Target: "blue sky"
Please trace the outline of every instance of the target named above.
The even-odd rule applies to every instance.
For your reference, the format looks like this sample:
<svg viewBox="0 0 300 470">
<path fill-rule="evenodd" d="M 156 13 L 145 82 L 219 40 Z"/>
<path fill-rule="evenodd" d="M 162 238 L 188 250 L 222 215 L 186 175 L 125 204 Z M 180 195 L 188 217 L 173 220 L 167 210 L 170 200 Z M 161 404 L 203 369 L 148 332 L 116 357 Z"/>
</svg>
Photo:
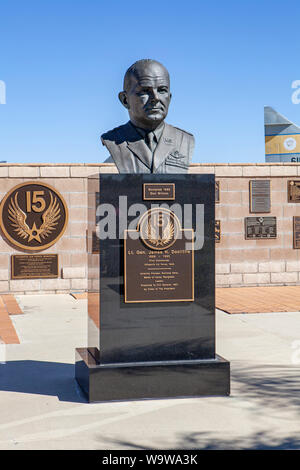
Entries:
<svg viewBox="0 0 300 470">
<path fill-rule="evenodd" d="M 300 106 L 292 103 L 292 82 L 300 79 L 300 30 L 299 25 L 300 1 L 259 0 L 219 1 L 210 2 L 199 0 L 154 0 L 147 2 L 132 0 L 25 0 L 0 0 L 0 79 L 6 83 L 6 105 L 0 105 L 0 160 L 11 162 L 79 162 L 93 163 L 102 162 L 108 154 L 100 141 L 100 134 L 128 120 L 126 111 L 118 101 L 117 94 L 122 88 L 124 71 L 137 59 L 152 58 L 161 61 L 170 71 L 173 97 L 170 107 L 167 122 L 194 134 L 196 141 L 193 162 L 264 162 L 264 146 L 263 105 L 271 105 L 295 123 L 300 125 Z"/>
</svg>

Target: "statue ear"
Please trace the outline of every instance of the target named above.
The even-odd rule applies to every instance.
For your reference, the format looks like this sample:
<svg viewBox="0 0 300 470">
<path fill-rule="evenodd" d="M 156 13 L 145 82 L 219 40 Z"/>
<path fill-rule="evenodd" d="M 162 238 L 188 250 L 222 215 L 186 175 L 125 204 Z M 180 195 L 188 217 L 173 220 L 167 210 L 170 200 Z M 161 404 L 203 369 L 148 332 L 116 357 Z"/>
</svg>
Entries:
<svg viewBox="0 0 300 470">
<path fill-rule="evenodd" d="M 127 100 L 127 96 L 125 91 L 121 91 L 123 92 L 120 92 L 118 96 L 120 101 L 125 108 L 129 109 L 128 101 Z"/>
</svg>

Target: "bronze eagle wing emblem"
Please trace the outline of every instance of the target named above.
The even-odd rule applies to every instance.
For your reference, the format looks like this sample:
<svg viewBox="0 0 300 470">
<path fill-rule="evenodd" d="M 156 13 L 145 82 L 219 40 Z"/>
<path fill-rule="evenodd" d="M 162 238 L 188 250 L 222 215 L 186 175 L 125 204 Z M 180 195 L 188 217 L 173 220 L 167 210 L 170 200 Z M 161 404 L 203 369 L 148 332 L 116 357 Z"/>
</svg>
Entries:
<svg viewBox="0 0 300 470">
<path fill-rule="evenodd" d="M 41 238 L 45 238 L 49 236 L 52 231 L 54 230 L 59 218 L 61 217 L 60 212 L 59 204 L 56 197 L 54 198 L 50 191 L 50 203 L 46 211 L 42 214 L 42 218 L 43 222 L 39 228 L 36 227 L 36 223 L 33 224 L 31 229 L 26 222 L 27 216 L 25 212 L 20 208 L 18 201 L 18 191 L 12 199 L 8 209 L 9 215 L 8 217 L 14 229 L 20 237 L 24 239 L 28 239 L 28 243 L 33 239 L 34 239 L 41 243 Z"/>
</svg>

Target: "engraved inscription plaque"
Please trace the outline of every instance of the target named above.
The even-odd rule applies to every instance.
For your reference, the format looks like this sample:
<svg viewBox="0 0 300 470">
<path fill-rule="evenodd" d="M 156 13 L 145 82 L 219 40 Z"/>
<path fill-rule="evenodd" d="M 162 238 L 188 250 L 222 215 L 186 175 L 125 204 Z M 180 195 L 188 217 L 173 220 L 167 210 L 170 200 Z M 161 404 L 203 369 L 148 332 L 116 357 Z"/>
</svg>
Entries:
<svg viewBox="0 0 300 470">
<path fill-rule="evenodd" d="M 293 219 L 293 248 L 296 249 L 300 248 L 300 217 L 298 216 L 294 216 Z"/>
<path fill-rule="evenodd" d="M 215 220 L 215 242 L 218 243 L 221 241 L 221 224 L 220 220 Z"/>
<path fill-rule="evenodd" d="M 277 237 L 276 217 L 246 217 L 245 220 L 245 238 L 250 240 L 251 239 L 272 239 Z"/>
<path fill-rule="evenodd" d="M 252 180 L 249 182 L 250 192 L 250 213 L 269 213 L 271 210 L 270 182 L 271 180 Z"/>
<path fill-rule="evenodd" d="M 147 249 L 141 240 L 133 240 L 128 237 L 125 241 L 124 279 L 125 289 L 125 294 L 124 299 L 126 303 L 131 302 L 169 302 L 194 301 L 194 255 L 193 250 L 186 250 L 185 245 L 186 241 L 184 237 L 176 241 L 171 247 L 165 250 L 153 250 Z"/>
<path fill-rule="evenodd" d="M 146 200 L 174 200 L 175 198 L 175 187 L 174 183 L 144 183 L 143 186 L 143 199 Z"/>
<path fill-rule="evenodd" d="M 57 278 L 59 269 L 58 264 L 58 254 L 39 254 L 37 255 L 11 255 L 11 279 L 25 279 L 48 278 Z"/>
<path fill-rule="evenodd" d="M 290 180 L 292 181 L 288 181 L 288 202 L 297 203 L 299 203 L 300 201 L 300 180 Z"/>
<path fill-rule="evenodd" d="M 170 209 L 162 208 L 152 208 L 142 215 L 137 226 L 137 230 L 126 230 L 124 244 L 124 297 L 125 303 L 132 302 L 167 302 L 194 301 L 194 253 L 192 244 L 187 245 L 188 241 L 193 239 L 193 230 L 181 230 L 180 221 Z M 191 232 L 187 237 L 187 231 Z"/>
</svg>

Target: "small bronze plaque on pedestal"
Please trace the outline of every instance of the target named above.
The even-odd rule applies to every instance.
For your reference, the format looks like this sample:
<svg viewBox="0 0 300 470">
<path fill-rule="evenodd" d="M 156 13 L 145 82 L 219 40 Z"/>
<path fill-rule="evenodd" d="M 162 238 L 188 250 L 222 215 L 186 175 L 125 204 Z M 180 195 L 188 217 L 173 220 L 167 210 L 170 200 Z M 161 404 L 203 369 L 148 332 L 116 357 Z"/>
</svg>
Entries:
<svg viewBox="0 0 300 470">
<path fill-rule="evenodd" d="M 144 183 L 143 186 L 143 199 L 146 200 L 174 200 L 175 198 L 175 184 L 173 183 Z"/>
<path fill-rule="evenodd" d="M 294 216 L 293 219 L 293 248 L 296 249 L 300 248 L 300 217 L 298 216 Z"/>
<path fill-rule="evenodd" d="M 58 254 L 49 254 L 27 255 L 11 255 L 11 279 L 21 279 L 54 278 L 58 277 Z"/>
<path fill-rule="evenodd" d="M 288 202 L 297 203 L 299 203 L 300 201 L 300 180 L 291 180 L 293 181 L 288 181 Z"/>
<path fill-rule="evenodd" d="M 273 239 L 277 237 L 276 217 L 246 217 L 245 220 L 245 238 L 250 240 L 251 239 Z"/>
<path fill-rule="evenodd" d="M 271 180 L 252 180 L 249 182 L 250 186 L 250 213 L 269 213 L 271 210 L 270 182 Z"/>
</svg>

